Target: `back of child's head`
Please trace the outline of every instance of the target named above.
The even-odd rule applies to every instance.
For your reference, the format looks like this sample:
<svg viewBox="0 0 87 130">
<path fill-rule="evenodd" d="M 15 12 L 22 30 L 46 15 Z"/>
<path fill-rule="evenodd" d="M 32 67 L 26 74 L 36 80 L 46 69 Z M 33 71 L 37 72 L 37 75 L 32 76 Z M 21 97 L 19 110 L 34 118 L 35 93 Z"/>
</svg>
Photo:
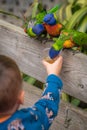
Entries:
<svg viewBox="0 0 87 130">
<path fill-rule="evenodd" d="M 21 75 L 19 69 L 17 65 L 12 59 L 7 57 L 7 56 L 0 55 L 0 113 L 5 113 L 11 110 L 12 108 L 13 110 L 13 108 L 17 102 L 18 98 L 18 96 L 22 88 L 22 80 Z"/>
</svg>

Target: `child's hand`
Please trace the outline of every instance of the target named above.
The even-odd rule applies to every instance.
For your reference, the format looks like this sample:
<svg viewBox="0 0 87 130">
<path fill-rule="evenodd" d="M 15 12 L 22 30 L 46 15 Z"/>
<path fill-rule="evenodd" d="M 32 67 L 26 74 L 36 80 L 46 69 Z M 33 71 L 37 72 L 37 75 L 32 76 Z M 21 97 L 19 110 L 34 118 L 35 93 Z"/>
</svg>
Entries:
<svg viewBox="0 0 87 130">
<path fill-rule="evenodd" d="M 63 61 L 63 57 L 62 56 L 58 56 L 54 62 L 52 63 L 48 63 L 48 62 L 44 60 L 42 61 L 47 71 L 48 75 L 53 74 L 57 75 L 58 77 L 60 74 L 61 70 Z"/>
</svg>

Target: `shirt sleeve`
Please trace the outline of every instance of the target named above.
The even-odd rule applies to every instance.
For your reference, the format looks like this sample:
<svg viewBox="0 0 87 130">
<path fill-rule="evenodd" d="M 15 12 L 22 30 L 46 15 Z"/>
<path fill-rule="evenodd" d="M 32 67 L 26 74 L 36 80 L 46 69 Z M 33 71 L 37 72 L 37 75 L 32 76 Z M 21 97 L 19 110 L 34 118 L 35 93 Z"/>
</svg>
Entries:
<svg viewBox="0 0 87 130">
<path fill-rule="evenodd" d="M 53 120 L 57 115 L 59 107 L 60 99 L 60 92 L 62 88 L 63 84 L 61 79 L 55 75 L 53 74 L 52 74 L 48 76 L 46 80 L 45 88 L 41 98 L 34 104 L 33 109 L 34 109 L 38 112 L 36 112 L 41 122 L 45 129 L 48 129 L 51 124 L 52 124 Z"/>
</svg>

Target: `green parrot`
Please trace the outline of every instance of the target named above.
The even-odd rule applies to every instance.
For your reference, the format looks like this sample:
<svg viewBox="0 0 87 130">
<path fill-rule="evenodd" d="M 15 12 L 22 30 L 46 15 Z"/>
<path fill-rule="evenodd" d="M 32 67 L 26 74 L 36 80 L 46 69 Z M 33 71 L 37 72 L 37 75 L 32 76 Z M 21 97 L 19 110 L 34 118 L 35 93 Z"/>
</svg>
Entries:
<svg viewBox="0 0 87 130">
<path fill-rule="evenodd" d="M 52 59 L 56 57 L 60 52 L 63 48 L 71 48 L 75 46 L 82 48 L 85 48 L 86 52 L 87 50 L 87 34 L 82 32 L 79 32 L 75 30 L 68 30 L 64 29 L 66 30 L 62 30 L 60 35 L 59 38 L 55 38 L 54 41 L 54 43 L 51 48 L 49 52 L 50 59 L 51 57 Z"/>
</svg>

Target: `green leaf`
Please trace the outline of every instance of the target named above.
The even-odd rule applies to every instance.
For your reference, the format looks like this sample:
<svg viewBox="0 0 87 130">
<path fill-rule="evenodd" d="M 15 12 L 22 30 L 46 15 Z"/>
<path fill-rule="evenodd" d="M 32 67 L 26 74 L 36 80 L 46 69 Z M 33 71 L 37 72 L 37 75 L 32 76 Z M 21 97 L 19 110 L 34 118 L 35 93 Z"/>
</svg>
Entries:
<svg viewBox="0 0 87 130">
<path fill-rule="evenodd" d="M 86 32 L 87 30 L 87 16 L 85 16 L 83 20 L 81 22 L 77 30 L 81 32 Z"/>
<path fill-rule="evenodd" d="M 79 22 L 87 12 L 87 7 L 85 7 L 75 12 L 66 24 L 66 26 L 65 24 L 66 29 L 73 29 L 77 22 Z"/>
<path fill-rule="evenodd" d="M 55 13 L 58 9 L 59 11 L 59 9 L 61 5 L 57 5 L 55 6 L 46 12 L 49 13 Z"/>
<path fill-rule="evenodd" d="M 57 15 L 60 22 L 62 23 L 64 19 L 64 13 L 65 5 L 62 5 L 58 12 L 58 15 Z"/>
<path fill-rule="evenodd" d="M 34 0 L 32 7 L 33 8 L 32 13 L 32 18 L 33 20 L 36 16 L 38 8 L 39 3 L 38 0 Z"/>
<path fill-rule="evenodd" d="M 68 102 L 69 102 L 69 95 L 63 92 L 62 95 L 62 100 Z"/>
<path fill-rule="evenodd" d="M 80 104 L 80 100 L 75 98 L 72 98 L 71 104 L 76 105 L 74 106 L 78 106 Z"/>
<path fill-rule="evenodd" d="M 72 15 L 72 4 L 68 4 L 70 5 L 67 5 L 65 10 L 66 14 L 66 19 L 69 20 L 69 19 Z"/>
<path fill-rule="evenodd" d="M 35 83 L 36 79 L 32 77 L 30 77 L 27 79 L 27 83 L 34 85 L 33 84 Z"/>
</svg>

